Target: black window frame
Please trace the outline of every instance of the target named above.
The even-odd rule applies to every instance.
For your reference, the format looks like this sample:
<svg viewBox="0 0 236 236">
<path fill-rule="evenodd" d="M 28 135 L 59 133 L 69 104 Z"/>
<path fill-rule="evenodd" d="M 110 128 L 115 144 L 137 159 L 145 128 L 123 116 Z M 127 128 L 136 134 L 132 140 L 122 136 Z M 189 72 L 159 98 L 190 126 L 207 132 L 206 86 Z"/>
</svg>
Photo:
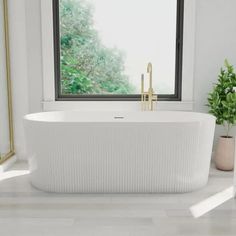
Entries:
<svg viewBox="0 0 236 236">
<path fill-rule="evenodd" d="M 65 95 L 61 94 L 61 88 L 60 57 L 60 31 L 59 0 L 53 0 L 53 18 L 54 50 L 54 60 L 55 82 L 55 100 L 58 101 L 139 101 L 141 98 L 140 94 L 121 95 L 117 94 L 111 95 L 103 95 L 95 94 L 87 95 L 89 94 L 83 95 Z M 181 101 L 182 97 L 182 71 L 183 49 L 183 35 L 184 13 L 184 0 L 177 0 L 177 11 L 176 18 L 177 16 L 176 25 L 176 45 L 175 68 L 175 89 L 174 94 L 162 94 L 158 95 L 158 101 Z"/>
</svg>

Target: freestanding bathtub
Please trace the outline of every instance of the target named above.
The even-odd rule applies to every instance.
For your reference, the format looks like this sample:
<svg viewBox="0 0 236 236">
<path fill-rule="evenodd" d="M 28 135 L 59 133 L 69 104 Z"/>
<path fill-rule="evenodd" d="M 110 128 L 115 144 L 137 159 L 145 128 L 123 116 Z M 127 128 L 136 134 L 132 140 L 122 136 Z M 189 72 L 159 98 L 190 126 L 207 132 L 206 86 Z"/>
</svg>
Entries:
<svg viewBox="0 0 236 236">
<path fill-rule="evenodd" d="M 212 115 L 189 112 L 169 112 L 165 111 L 145 112 L 90 112 L 67 111 L 63 112 L 50 112 L 30 114 L 24 117 L 25 132 L 31 177 L 31 181 L 34 186 L 42 190 L 56 192 L 99 193 L 154 193 L 189 192 L 204 186 L 208 180 L 209 169 L 215 124 L 215 119 Z"/>
</svg>

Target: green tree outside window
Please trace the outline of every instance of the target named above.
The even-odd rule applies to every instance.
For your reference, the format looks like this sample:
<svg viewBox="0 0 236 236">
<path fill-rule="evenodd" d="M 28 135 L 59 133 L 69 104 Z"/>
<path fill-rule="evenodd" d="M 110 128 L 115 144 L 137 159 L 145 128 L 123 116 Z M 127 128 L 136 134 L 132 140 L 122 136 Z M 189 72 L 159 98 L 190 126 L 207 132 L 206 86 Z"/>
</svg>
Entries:
<svg viewBox="0 0 236 236">
<path fill-rule="evenodd" d="M 88 94 L 132 94 L 135 90 L 134 86 L 130 83 L 128 77 L 125 73 L 124 61 L 125 59 L 125 54 L 117 48 L 107 48 L 101 41 L 97 31 L 94 27 L 93 16 L 93 6 L 85 0 L 60 0 L 60 24 L 61 64 L 61 93 L 65 95 Z"/>
</svg>

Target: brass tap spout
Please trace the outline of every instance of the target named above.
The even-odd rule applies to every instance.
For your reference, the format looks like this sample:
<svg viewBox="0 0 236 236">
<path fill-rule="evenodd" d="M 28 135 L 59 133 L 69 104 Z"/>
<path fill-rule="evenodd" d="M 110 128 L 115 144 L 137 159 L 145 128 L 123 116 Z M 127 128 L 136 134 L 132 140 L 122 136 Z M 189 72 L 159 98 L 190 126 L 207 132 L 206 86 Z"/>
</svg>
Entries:
<svg viewBox="0 0 236 236">
<path fill-rule="evenodd" d="M 152 88 L 152 65 L 149 61 L 147 68 L 147 74 L 148 72 L 150 77 L 149 78 L 149 89 Z"/>
<path fill-rule="evenodd" d="M 157 101 L 157 96 L 154 92 L 152 85 L 152 64 L 149 62 L 147 66 L 147 73 L 149 73 L 149 87 L 147 92 L 144 91 L 144 76 L 142 73 L 141 80 L 141 104 L 142 110 L 146 110 L 147 107 L 149 111 L 150 110 L 153 110 L 153 102 L 156 101 Z"/>
</svg>

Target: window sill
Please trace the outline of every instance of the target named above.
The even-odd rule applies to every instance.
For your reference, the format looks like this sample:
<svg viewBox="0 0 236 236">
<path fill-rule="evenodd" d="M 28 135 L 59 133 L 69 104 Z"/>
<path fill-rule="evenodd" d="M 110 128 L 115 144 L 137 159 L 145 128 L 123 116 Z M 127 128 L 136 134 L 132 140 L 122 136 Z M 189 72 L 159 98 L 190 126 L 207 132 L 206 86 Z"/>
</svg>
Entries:
<svg viewBox="0 0 236 236">
<path fill-rule="evenodd" d="M 75 110 L 88 111 L 94 110 L 99 111 L 127 111 L 132 110 L 130 111 L 140 110 L 140 102 L 134 101 L 82 101 L 43 101 L 42 103 L 43 107 L 43 111 Z M 157 110 L 163 110 L 184 111 L 192 111 L 193 109 L 194 102 L 192 101 L 160 101 L 158 102 L 157 103 Z"/>
</svg>

